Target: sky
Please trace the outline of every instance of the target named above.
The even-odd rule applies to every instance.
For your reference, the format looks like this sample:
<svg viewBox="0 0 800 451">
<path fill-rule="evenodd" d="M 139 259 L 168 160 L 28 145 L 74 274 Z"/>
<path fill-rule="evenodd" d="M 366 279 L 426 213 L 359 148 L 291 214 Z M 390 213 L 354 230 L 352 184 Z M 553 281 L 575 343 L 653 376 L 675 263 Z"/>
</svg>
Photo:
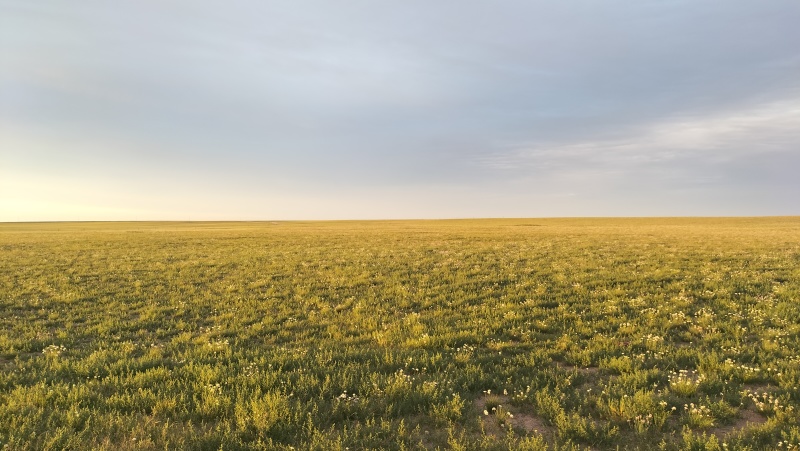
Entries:
<svg viewBox="0 0 800 451">
<path fill-rule="evenodd" d="M 528 1 L 418 0 L 226 0 L 122 0 L 118 1 L 0 0 L 0 221 L 115 220 L 265 220 L 594 216 L 747 216 L 800 214 L 800 4 L 795 0 Z"/>
</svg>

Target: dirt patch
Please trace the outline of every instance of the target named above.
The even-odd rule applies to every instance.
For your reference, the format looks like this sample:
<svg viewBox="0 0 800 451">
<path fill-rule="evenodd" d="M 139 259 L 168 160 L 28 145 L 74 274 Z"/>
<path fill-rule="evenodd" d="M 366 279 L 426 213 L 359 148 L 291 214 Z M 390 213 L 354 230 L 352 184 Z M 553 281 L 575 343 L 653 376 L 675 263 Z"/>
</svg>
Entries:
<svg viewBox="0 0 800 451">
<path fill-rule="evenodd" d="M 530 414 L 518 412 L 511 421 L 512 426 L 516 429 L 524 430 L 527 433 L 537 433 L 546 437 L 547 438 L 551 437 L 554 432 L 550 426 L 545 423 L 542 419 Z"/>
<path fill-rule="evenodd" d="M 585 368 L 565 363 L 561 362 L 554 362 L 557 368 L 566 371 L 575 371 L 581 374 L 586 375 L 594 375 L 600 373 L 600 368 L 596 367 L 585 367 Z"/>
<path fill-rule="evenodd" d="M 523 409 L 510 405 L 508 397 L 503 395 L 485 394 L 475 400 L 475 406 L 480 414 L 484 429 L 487 435 L 501 436 L 508 427 L 526 434 L 538 434 L 549 440 L 554 436 L 555 430 L 542 419 Z"/>
<path fill-rule="evenodd" d="M 725 437 L 736 433 L 752 425 L 760 425 L 766 423 L 767 418 L 760 414 L 750 409 L 743 409 L 739 411 L 739 417 L 732 424 L 716 427 L 709 430 L 709 434 L 719 437 Z"/>
</svg>

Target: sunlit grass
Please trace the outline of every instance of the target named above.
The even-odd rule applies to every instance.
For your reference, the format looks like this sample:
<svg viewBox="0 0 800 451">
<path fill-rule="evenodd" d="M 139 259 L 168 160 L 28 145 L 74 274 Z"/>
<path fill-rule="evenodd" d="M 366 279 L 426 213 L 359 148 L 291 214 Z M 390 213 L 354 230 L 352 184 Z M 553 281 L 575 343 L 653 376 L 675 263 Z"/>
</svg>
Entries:
<svg viewBox="0 0 800 451">
<path fill-rule="evenodd" d="M 617 449 L 797 449 L 800 439 L 800 218 L 648 219 L 549 219 L 434 221 L 231 223 L 90 223 L 0 224 L 0 445 L 14 449 L 220 449 Z"/>
</svg>

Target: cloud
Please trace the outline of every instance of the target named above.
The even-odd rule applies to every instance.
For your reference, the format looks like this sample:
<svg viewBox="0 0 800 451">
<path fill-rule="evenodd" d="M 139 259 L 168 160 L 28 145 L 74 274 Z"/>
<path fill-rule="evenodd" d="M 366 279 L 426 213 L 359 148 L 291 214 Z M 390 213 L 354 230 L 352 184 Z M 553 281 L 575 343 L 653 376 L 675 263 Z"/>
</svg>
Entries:
<svg viewBox="0 0 800 451">
<path fill-rule="evenodd" d="M 610 138 L 601 136 L 594 139 L 585 136 L 581 140 L 550 143 L 521 143 L 495 153 L 478 157 L 475 162 L 491 168 L 519 172 L 549 170 L 567 170 L 584 167 L 615 168 L 621 171 L 639 169 L 643 167 L 656 167 L 682 161 L 693 163 L 719 164 L 753 156 L 769 158 L 775 153 L 797 152 L 797 146 L 800 141 L 800 99 L 758 105 L 743 111 L 725 111 L 698 117 L 670 117 L 650 123 L 640 124 L 634 128 L 628 126 L 623 135 Z"/>
</svg>

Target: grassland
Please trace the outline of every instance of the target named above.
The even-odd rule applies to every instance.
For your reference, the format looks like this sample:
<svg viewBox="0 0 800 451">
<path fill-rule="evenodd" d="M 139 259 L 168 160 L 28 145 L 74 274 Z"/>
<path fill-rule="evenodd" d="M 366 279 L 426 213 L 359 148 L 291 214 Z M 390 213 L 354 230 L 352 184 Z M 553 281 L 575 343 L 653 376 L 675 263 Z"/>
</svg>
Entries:
<svg viewBox="0 0 800 451">
<path fill-rule="evenodd" d="M 800 449 L 800 218 L 737 218 L 733 219 L 546 219 L 451 221 L 225 223 L 88 223 L 0 224 L 0 448 L 17 449 L 589 449 Z"/>
</svg>

